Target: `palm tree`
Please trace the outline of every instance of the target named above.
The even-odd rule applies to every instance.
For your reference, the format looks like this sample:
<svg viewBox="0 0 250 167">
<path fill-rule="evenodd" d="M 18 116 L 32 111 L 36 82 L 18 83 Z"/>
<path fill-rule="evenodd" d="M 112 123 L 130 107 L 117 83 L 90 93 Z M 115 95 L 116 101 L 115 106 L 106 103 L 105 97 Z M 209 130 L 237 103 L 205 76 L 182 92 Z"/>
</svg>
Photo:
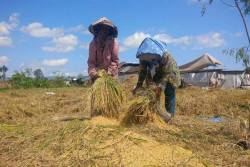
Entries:
<svg viewBox="0 0 250 167">
<path fill-rule="evenodd" d="M 4 82 L 6 77 L 6 71 L 7 73 L 8 69 L 5 65 L 1 67 L 0 68 L 0 72 L 2 72 L 3 73 L 1 77 L 0 78 L 4 78 L 3 79 Z"/>
</svg>

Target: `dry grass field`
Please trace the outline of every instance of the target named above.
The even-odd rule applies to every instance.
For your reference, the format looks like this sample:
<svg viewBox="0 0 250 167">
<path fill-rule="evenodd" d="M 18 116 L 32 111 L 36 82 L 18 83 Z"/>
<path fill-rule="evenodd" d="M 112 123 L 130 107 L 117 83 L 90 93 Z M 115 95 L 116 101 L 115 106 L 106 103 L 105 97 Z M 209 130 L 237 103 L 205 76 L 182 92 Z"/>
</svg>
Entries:
<svg viewBox="0 0 250 167">
<path fill-rule="evenodd" d="M 89 102 L 90 88 L 78 87 L 69 87 L 67 88 L 33 89 L 22 89 L 18 90 L 6 89 L 0 90 L 0 167 L 11 166 L 17 167 L 22 166 L 133 166 L 137 167 L 142 166 L 250 166 L 250 158 L 249 139 L 245 139 L 242 135 L 239 120 L 242 119 L 248 120 L 250 109 L 250 90 L 224 90 L 216 88 L 203 89 L 196 87 L 192 87 L 177 90 L 177 102 L 176 115 L 171 125 L 166 125 L 158 122 L 141 125 L 124 126 L 120 124 L 120 119 L 110 119 L 100 116 L 89 119 L 90 111 Z M 136 76 L 132 77 L 124 81 L 123 86 L 128 103 L 135 98 L 132 94 L 132 89 L 136 82 Z M 204 118 L 211 118 L 216 116 L 224 119 L 228 121 L 214 122 L 205 120 Z M 163 108 L 164 97 L 162 96 L 162 106 Z"/>
</svg>

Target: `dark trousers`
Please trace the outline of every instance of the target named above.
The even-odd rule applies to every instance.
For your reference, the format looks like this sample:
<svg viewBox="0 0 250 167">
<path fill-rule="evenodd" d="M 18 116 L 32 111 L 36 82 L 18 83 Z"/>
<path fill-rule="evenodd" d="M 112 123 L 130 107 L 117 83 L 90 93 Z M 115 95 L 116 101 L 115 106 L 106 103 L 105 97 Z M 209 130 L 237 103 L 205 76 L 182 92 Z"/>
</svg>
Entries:
<svg viewBox="0 0 250 167">
<path fill-rule="evenodd" d="M 174 116 L 175 112 L 175 88 L 169 83 L 167 83 L 166 86 L 164 93 L 165 93 L 165 107 L 167 111 L 167 112 L 171 113 L 172 116 Z"/>
</svg>

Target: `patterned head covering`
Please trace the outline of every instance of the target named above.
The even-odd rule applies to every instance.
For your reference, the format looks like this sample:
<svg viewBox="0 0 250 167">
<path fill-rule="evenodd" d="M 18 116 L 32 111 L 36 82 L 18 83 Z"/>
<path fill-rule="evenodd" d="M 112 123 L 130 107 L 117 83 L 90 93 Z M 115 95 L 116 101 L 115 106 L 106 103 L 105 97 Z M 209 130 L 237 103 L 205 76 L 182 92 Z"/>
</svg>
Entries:
<svg viewBox="0 0 250 167">
<path fill-rule="evenodd" d="M 167 49 L 167 45 L 166 43 L 159 40 L 158 40 L 151 38 L 145 38 L 142 42 L 138 49 L 136 56 L 136 57 L 140 59 L 150 55 L 157 55 L 153 58 L 159 58 L 164 54 Z"/>
<path fill-rule="evenodd" d="M 142 42 L 138 49 L 136 56 L 136 57 L 140 59 L 145 60 L 151 61 L 150 68 L 152 78 L 155 74 L 155 66 L 158 61 L 159 60 L 160 60 L 163 55 L 167 50 L 167 45 L 165 42 L 151 38 L 145 38 Z"/>
</svg>

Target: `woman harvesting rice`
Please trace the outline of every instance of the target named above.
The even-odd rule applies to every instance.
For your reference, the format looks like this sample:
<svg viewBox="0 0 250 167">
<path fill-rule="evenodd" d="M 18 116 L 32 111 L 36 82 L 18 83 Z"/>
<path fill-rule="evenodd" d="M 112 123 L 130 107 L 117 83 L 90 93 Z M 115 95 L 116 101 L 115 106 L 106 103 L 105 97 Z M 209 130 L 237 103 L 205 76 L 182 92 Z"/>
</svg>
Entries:
<svg viewBox="0 0 250 167">
<path fill-rule="evenodd" d="M 139 87 L 140 89 L 144 81 L 146 78 L 146 84 L 154 83 L 158 86 L 154 88 L 156 95 L 156 100 L 160 100 L 161 91 L 164 91 L 165 95 L 165 107 L 167 111 L 171 116 L 169 117 L 161 111 L 159 111 L 159 115 L 162 117 L 165 122 L 169 122 L 173 117 L 175 113 L 175 90 L 180 84 L 180 74 L 179 69 L 170 52 L 166 48 L 166 43 L 150 38 L 146 38 L 141 44 L 139 48 L 136 56 L 140 59 L 140 70 L 137 85 L 133 92 L 135 94 Z"/>
<path fill-rule="evenodd" d="M 94 37 L 89 46 L 88 72 L 92 82 L 91 107 L 91 116 L 102 115 L 108 117 L 118 118 L 119 113 L 118 112 L 122 107 L 124 101 L 124 97 L 122 88 L 118 80 L 118 70 L 119 56 L 118 54 L 119 50 L 119 46 L 118 42 L 115 38 L 117 37 L 118 33 L 117 27 L 112 24 L 107 18 L 102 18 L 97 21 L 93 23 L 89 26 L 89 30 L 94 36 Z"/>
<path fill-rule="evenodd" d="M 112 24 L 109 20 L 104 17 L 93 23 L 89 26 L 89 30 L 94 36 L 94 37 L 89 46 L 89 50 L 88 69 L 88 73 L 91 78 L 92 83 L 101 75 L 98 75 L 98 70 L 104 69 L 107 73 L 107 75 L 116 78 L 118 77 L 118 70 L 119 56 L 118 54 L 119 50 L 119 46 L 118 41 L 114 38 L 116 38 L 118 34 L 118 30 L 117 27 Z"/>
</svg>

